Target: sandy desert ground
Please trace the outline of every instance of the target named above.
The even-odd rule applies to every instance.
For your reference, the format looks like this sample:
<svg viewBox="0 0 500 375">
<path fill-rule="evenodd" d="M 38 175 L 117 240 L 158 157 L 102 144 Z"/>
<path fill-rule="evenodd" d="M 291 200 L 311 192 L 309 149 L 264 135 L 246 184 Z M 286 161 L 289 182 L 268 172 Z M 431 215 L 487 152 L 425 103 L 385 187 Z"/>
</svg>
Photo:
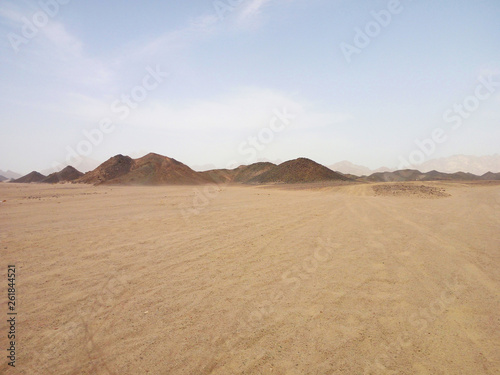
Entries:
<svg viewBox="0 0 500 375">
<path fill-rule="evenodd" d="M 342 374 L 500 374 L 500 183 L 435 183 L 395 184 L 320 185 L 282 186 L 160 187 L 98 187 L 67 184 L 51 186 L 0 183 L 0 231 L 2 269 L 0 343 L 3 350 L 0 374 Z M 16 264 L 17 326 L 16 369 L 7 367 L 7 264 Z"/>
</svg>

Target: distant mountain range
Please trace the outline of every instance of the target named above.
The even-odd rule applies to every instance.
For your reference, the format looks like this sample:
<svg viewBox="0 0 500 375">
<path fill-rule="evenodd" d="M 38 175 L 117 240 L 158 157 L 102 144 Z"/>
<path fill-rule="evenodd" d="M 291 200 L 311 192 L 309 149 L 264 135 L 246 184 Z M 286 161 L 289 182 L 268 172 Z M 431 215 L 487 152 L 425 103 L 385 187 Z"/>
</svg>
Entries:
<svg viewBox="0 0 500 375">
<path fill-rule="evenodd" d="M 129 156 L 117 155 L 109 159 L 93 170 L 84 174 L 69 166 L 60 171 L 47 176 L 35 171 L 10 182 L 25 183 L 47 183 L 70 182 L 94 184 L 139 185 L 191 185 L 213 183 L 232 183 L 255 184 L 282 183 L 288 184 L 327 181 L 365 181 L 369 182 L 412 181 L 500 180 L 500 173 L 487 172 L 481 175 L 463 172 L 445 173 L 434 170 L 426 172 L 422 172 L 412 169 L 393 171 L 383 168 L 366 176 L 357 177 L 370 169 L 347 162 L 342 162 L 328 168 L 307 158 L 300 158 L 284 162 L 277 165 L 269 162 L 260 162 L 249 165 L 243 165 L 234 169 L 216 169 L 200 172 L 195 171 L 188 166 L 172 158 L 153 153 L 149 153 L 141 158 L 133 159 Z M 340 171 L 331 170 L 337 167 Z"/>
<path fill-rule="evenodd" d="M 358 176 L 367 176 L 377 172 L 394 171 L 386 167 L 382 167 L 375 170 L 372 170 L 364 166 L 354 164 L 346 160 L 339 162 L 327 167 L 330 169 L 344 174 Z"/>
<path fill-rule="evenodd" d="M 379 172 L 372 174 L 369 176 L 360 178 L 360 180 L 375 182 L 385 182 L 408 181 L 461 181 L 488 180 L 500 180 L 500 173 L 496 173 L 488 172 L 481 176 L 478 176 L 470 173 L 458 172 L 452 174 L 439 172 L 434 170 L 429 172 L 424 173 L 417 170 L 408 169 L 406 170 L 400 170 L 392 172 Z"/>
<path fill-rule="evenodd" d="M 20 183 L 32 183 L 36 182 L 41 183 L 49 183 L 70 182 L 75 180 L 83 176 L 83 174 L 71 166 L 67 166 L 62 170 L 58 172 L 53 173 L 48 176 L 46 176 L 36 171 L 31 172 L 28 174 L 17 179 L 12 180 L 9 182 Z"/>
<path fill-rule="evenodd" d="M 2 176 L 7 179 L 14 179 L 19 178 L 23 175 L 17 173 L 10 170 L 5 171 L 1 170 L 0 171 L 0 176 Z"/>
<path fill-rule="evenodd" d="M 445 173 L 453 173 L 460 172 L 471 173 L 477 175 L 483 175 L 488 172 L 500 172 L 500 154 L 496 154 L 485 156 L 478 156 L 456 155 L 448 157 L 435 159 L 427 161 L 419 165 L 415 166 L 419 171 L 428 172 L 435 170 Z M 358 176 L 368 176 L 377 172 L 392 172 L 396 170 L 385 167 L 382 167 L 375 170 L 372 170 L 364 166 L 354 164 L 348 161 L 342 161 L 329 166 L 330 169 L 338 171 L 345 174 L 350 174 Z"/>
<path fill-rule="evenodd" d="M 449 157 L 430 160 L 425 162 L 418 166 L 418 169 L 425 173 L 434 170 L 446 173 L 453 173 L 460 172 L 471 173 L 477 175 L 483 175 L 488 172 L 492 172 L 496 173 L 500 172 L 500 154 L 493 154 L 495 155 L 483 156 L 477 156 L 457 155 Z"/>
</svg>

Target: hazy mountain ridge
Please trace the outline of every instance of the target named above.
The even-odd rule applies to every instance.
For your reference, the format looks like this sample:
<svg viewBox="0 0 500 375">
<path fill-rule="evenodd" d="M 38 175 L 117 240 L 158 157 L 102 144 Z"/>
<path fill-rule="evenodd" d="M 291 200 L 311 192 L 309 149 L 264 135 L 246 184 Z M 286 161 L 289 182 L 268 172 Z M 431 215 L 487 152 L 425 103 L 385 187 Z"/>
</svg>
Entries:
<svg viewBox="0 0 500 375">
<path fill-rule="evenodd" d="M 10 170 L 5 171 L 1 170 L 0 171 L 0 175 L 6 178 L 7 179 L 17 179 L 22 177 L 22 175 L 18 173 L 14 172 Z"/>
<path fill-rule="evenodd" d="M 423 172 L 428 172 L 433 170 L 437 170 L 444 173 L 453 173 L 460 172 L 471 173 L 477 175 L 483 175 L 488 172 L 496 173 L 500 173 L 500 154 L 493 154 L 495 155 L 482 156 L 478 156 L 456 155 L 448 157 L 429 160 L 416 167 Z"/>
<path fill-rule="evenodd" d="M 328 168 L 334 171 L 337 171 L 344 174 L 358 176 L 367 176 L 377 172 L 385 172 L 394 171 L 386 167 L 381 167 L 375 170 L 371 170 L 370 168 L 363 166 L 355 164 L 346 160 L 327 166 Z"/>
<path fill-rule="evenodd" d="M 487 180 L 500 180 L 500 173 L 486 173 L 482 176 L 478 176 L 470 173 L 461 172 L 451 173 L 444 173 L 433 170 L 429 172 L 421 172 L 417 170 L 409 169 L 404 170 L 400 170 L 392 172 L 381 172 L 360 178 L 358 179 L 360 180 L 372 182 L 389 182 L 412 181 L 464 181 Z"/>
<path fill-rule="evenodd" d="M 488 172 L 496 173 L 500 173 L 500 154 L 481 156 L 457 155 L 429 160 L 421 164 L 413 166 L 408 169 L 416 169 L 424 173 L 434 171 L 439 171 L 443 173 L 455 173 L 459 172 L 470 173 L 481 176 Z M 358 176 L 368 176 L 380 172 L 393 172 L 397 169 L 384 167 L 373 170 L 365 166 L 354 164 L 346 160 L 327 166 L 331 169 L 346 174 L 350 174 Z"/>
</svg>

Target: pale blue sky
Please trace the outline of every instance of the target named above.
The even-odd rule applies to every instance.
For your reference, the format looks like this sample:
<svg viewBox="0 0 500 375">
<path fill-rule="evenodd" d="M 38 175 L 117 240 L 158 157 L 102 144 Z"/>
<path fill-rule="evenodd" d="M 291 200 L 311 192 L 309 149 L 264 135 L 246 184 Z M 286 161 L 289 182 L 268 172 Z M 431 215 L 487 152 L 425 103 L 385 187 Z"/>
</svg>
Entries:
<svg viewBox="0 0 500 375">
<path fill-rule="evenodd" d="M 397 167 L 401 157 L 408 158 L 417 148 L 414 141 L 429 138 L 436 128 L 443 128 L 447 140 L 437 146 L 426 158 L 435 158 L 457 154 L 486 155 L 500 152 L 500 87 L 479 91 L 488 94 L 456 129 L 442 115 L 474 94 L 484 78 L 500 83 L 500 2 L 496 0 L 401 1 L 391 20 L 370 38 L 370 43 L 347 61 L 341 49 L 342 42 L 353 46 L 357 28 L 363 30 L 375 20 L 372 12 L 388 11 L 390 1 L 310 0 L 193 0 L 188 2 L 168 1 L 70 1 L 43 0 L 39 1 L 1 1 L 0 6 L 0 169 L 11 169 L 23 173 L 50 168 L 56 161 L 65 165 L 70 151 L 87 139 L 83 133 L 98 129 L 101 119 L 111 119 L 113 129 L 88 148 L 80 146 L 80 152 L 97 163 L 119 153 L 137 157 L 151 151 L 175 158 L 193 167 L 210 164 L 225 168 L 229 163 L 244 164 L 262 159 L 281 161 L 303 156 L 327 165 L 344 159 L 373 168 L 381 166 Z M 159 84 L 148 79 L 149 86 L 158 86 L 147 93 L 125 117 L 121 95 L 129 95 L 148 73 L 148 67 L 169 73 Z M 280 131 L 268 130 L 276 112 L 285 109 L 295 118 Z M 39 24 L 36 35 L 26 34 L 25 19 Z M 260 135 L 268 142 L 252 146 L 247 137 Z M 76 167 L 84 170 L 93 162 L 83 161 Z M 39 3 L 58 3 L 45 10 Z M 113 102 L 121 112 L 111 110 Z"/>
</svg>

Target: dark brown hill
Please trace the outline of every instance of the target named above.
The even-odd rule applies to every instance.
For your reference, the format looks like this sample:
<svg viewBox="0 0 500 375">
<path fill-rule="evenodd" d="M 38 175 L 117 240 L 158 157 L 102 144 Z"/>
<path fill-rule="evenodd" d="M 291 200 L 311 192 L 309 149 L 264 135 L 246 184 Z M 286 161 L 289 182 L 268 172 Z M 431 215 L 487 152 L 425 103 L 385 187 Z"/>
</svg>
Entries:
<svg viewBox="0 0 500 375">
<path fill-rule="evenodd" d="M 109 182 L 111 183 L 140 184 L 155 185 L 170 184 L 185 185 L 211 183 L 211 179 L 193 170 L 186 165 L 174 159 L 169 158 L 155 153 L 151 153 L 141 158 L 135 159 L 133 164 L 129 173 Z"/>
<path fill-rule="evenodd" d="M 242 165 L 234 169 L 218 169 L 206 171 L 201 173 L 211 179 L 217 183 L 248 183 L 252 179 L 268 171 L 276 166 L 275 164 L 268 162 L 259 162 L 248 165 Z"/>
<path fill-rule="evenodd" d="M 479 176 L 475 175 L 471 173 L 461 172 L 457 172 L 449 174 L 445 173 L 440 173 L 445 177 L 442 179 L 446 179 L 458 181 L 468 181 L 479 180 L 482 178 Z M 427 181 L 428 180 L 428 176 L 427 178 L 428 173 L 425 173 L 426 177 Z M 436 172 L 439 173 L 441 172 Z"/>
<path fill-rule="evenodd" d="M 53 173 L 48 176 L 39 182 L 46 183 L 54 183 L 74 181 L 84 175 L 84 174 L 73 167 L 72 166 L 68 166 L 58 172 Z"/>
<path fill-rule="evenodd" d="M 132 166 L 134 162 L 132 158 L 119 154 L 109 159 L 105 162 L 100 165 L 95 169 L 85 174 L 75 182 L 96 184 L 105 183 L 112 180 L 120 177 L 126 174 L 130 171 Z"/>
<path fill-rule="evenodd" d="M 213 169 L 215 170 L 210 170 L 201 172 L 197 172 L 199 173 L 203 176 L 218 184 L 230 183 L 233 182 L 234 177 L 235 173 L 235 170 L 223 169 Z"/>
<path fill-rule="evenodd" d="M 338 181 L 346 181 L 350 180 L 349 178 L 309 159 L 305 158 L 299 158 L 294 160 L 288 161 L 273 167 L 267 171 L 249 180 L 250 183 L 302 183 L 337 180 Z"/>
<path fill-rule="evenodd" d="M 467 181 L 480 180 L 480 177 L 470 173 L 459 172 L 453 173 L 444 173 L 433 170 L 425 173 L 415 170 L 408 169 L 406 170 L 400 170 L 392 172 L 387 172 L 375 173 L 362 179 L 371 182 L 391 182 L 414 181 Z"/>
<path fill-rule="evenodd" d="M 237 168 L 233 179 L 235 182 L 246 183 L 250 182 L 252 179 L 256 178 L 278 166 L 274 164 L 269 162 L 258 162 L 247 166 L 241 166 Z"/>
<path fill-rule="evenodd" d="M 488 172 L 479 177 L 483 180 L 500 180 L 500 173 L 496 173 Z"/>
<path fill-rule="evenodd" d="M 32 171 L 32 172 L 24 176 L 14 180 L 9 181 L 11 182 L 18 183 L 27 183 L 40 182 L 47 177 L 38 172 L 34 171 Z"/>
<path fill-rule="evenodd" d="M 119 155 L 111 158 L 92 171 L 77 180 L 77 182 L 100 184 L 148 185 L 187 184 L 187 185 L 209 183 L 214 181 L 174 159 L 153 153 L 151 153 L 139 159 L 133 159 L 127 156 Z"/>
<path fill-rule="evenodd" d="M 404 170 L 400 170 L 393 172 L 382 172 L 374 173 L 364 179 L 372 182 L 386 182 L 409 181 L 415 181 L 420 179 L 422 173 L 417 170 L 408 169 Z"/>
</svg>

